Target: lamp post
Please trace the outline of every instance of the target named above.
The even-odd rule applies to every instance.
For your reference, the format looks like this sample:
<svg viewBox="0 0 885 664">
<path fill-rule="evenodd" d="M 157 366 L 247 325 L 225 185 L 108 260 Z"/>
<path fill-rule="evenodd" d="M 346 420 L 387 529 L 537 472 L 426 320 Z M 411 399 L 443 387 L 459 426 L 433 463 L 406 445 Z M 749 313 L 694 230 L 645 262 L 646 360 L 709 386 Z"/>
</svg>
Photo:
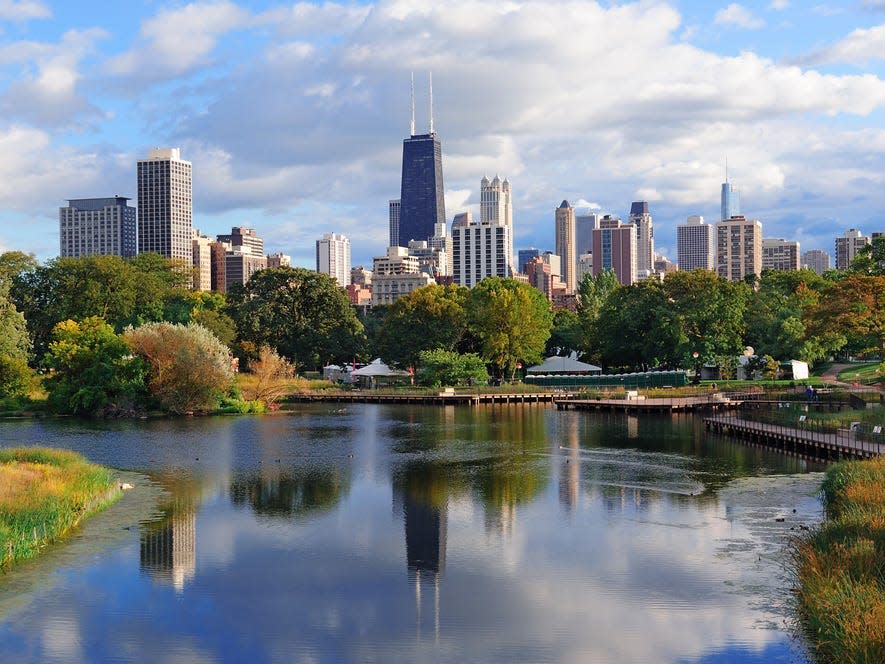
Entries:
<svg viewBox="0 0 885 664">
<path fill-rule="evenodd" d="M 699 352 L 697 351 L 692 352 L 692 357 L 695 362 L 695 371 L 694 384 L 696 385 L 700 383 L 700 371 Z"/>
</svg>

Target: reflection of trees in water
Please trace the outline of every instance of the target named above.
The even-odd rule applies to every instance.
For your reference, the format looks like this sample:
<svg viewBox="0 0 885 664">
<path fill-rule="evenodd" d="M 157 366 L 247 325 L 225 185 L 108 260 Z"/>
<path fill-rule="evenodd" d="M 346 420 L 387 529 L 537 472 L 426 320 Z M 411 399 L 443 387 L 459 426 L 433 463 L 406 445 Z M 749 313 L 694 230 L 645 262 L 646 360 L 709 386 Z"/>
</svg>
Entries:
<svg viewBox="0 0 885 664">
<path fill-rule="evenodd" d="M 338 503 L 350 485 L 350 480 L 344 469 L 336 468 L 323 468 L 321 469 L 296 469 L 292 471 L 282 471 L 269 475 L 258 475 L 234 480 L 230 487 L 231 501 L 236 505 L 248 505 L 256 514 L 275 516 L 294 516 L 312 511 L 332 508 Z"/>
</svg>

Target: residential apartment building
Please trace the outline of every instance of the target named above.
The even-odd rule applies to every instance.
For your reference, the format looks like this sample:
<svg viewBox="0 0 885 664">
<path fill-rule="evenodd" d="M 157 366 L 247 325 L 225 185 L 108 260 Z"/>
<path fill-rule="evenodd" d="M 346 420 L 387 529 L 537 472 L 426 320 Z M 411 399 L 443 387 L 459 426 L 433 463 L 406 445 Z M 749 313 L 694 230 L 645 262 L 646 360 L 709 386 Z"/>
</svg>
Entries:
<svg viewBox="0 0 885 664">
<path fill-rule="evenodd" d="M 637 281 L 638 276 L 637 261 L 637 240 L 635 228 L 632 224 L 623 224 L 620 219 L 606 214 L 600 221 L 600 227 L 593 231 L 593 259 L 592 272 L 594 276 L 605 270 L 611 270 L 615 272 L 619 282 L 623 285 L 630 285 Z"/>
<path fill-rule="evenodd" d="M 193 261 L 192 190 L 192 164 L 181 159 L 179 148 L 156 148 L 149 151 L 147 159 L 137 161 L 138 215 L 138 253 L 155 252 L 165 257 L 182 261 L 191 266 Z"/>
<path fill-rule="evenodd" d="M 115 255 L 123 257 L 134 257 L 137 252 L 137 210 L 128 204 L 129 198 L 118 196 L 104 198 L 69 199 L 67 207 L 59 207 L 59 231 L 60 247 L 59 256 L 64 257 L 76 257 L 96 255 Z"/>
<path fill-rule="evenodd" d="M 762 247 L 762 270 L 792 271 L 800 269 L 800 246 L 798 241 L 789 241 L 782 239 L 775 239 L 763 238 Z"/>
<path fill-rule="evenodd" d="M 686 223 L 677 225 L 677 262 L 680 270 L 689 271 L 697 269 L 716 270 L 716 235 L 715 228 L 710 224 L 704 222 L 704 217 L 697 215 L 687 217 Z"/>
<path fill-rule="evenodd" d="M 322 238 L 316 241 L 316 272 L 331 276 L 342 288 L 347 286 L 350 282 L 351 260 L 351 246 L 350 241 L 345 235 L 334 233 L 325 233 Z"/>
<path fill-rule="evenodd" d="M 717 274 L 721 277 L 734 281 L 742 280 L 750 275 L 761 276 L 762 268 L 762 223 L 758 220 L 748 220 L 743 216 L 739 215 L 718 222 L 716 226 L 717 234 Z"/>
</svg>

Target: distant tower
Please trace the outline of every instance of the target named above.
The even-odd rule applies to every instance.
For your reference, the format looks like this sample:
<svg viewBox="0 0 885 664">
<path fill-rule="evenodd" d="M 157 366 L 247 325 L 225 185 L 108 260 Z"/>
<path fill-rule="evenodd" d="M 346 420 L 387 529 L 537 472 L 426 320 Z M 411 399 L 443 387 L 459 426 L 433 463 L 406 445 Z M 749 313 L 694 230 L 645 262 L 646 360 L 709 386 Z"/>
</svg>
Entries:
<svg viewBox="0 0 885 664">
<path fill-rule="evenodd" d="M 703 216 L 693 215 L 688 217 L 686 223 L 677 225 L 677 261 L 680 270 L 688 271 L 699 269 L 714 270 L 716 266 L 715 260 L 716 242 L 715 227 L 705 222 Z"/>
<path fill-rule="evenodd" d="M 864 246 L 871 243 L 870 236 L 865 236 L 858 230 L 853 228 L 844 232 L 842 236 L 835 237 L 835 256 L 836 254 L 835 267 L 838 270 L 846 270 L 854 259 L 858 251 Z"/>
<path fill-rule="evenodd" d="M 632 224 L 636 227 L 637 243 L 637 269 L 640 279 L 651 275 L 654 270 L 654 237 L 652 217 L 649 211 L 648 203 L 644 201 L 632 202 L 628 223 Z"/>
<path fill-rule="evenodd" d="M 594 276 L 605 270 L 610 270 L 614 271 L 620 284 L 625 285 L 630 285 L 637 281 L 637 244 L 635 227 L 630 224 L 623 224 L 620 219 L 606 214 L 600 221 L 599 227 L 593 231 L 592 267 L 591 271 Z"/>
<path fill-rule="evenodd" d="M 739 281 L 751 275 L 761 276 L 762 268 L 762 223 L 758 220 L 750 220 L 738 215 L 717 223 L 717 272 L 719 276 L 732 281 Z"/>
<path fill-rule="evenodd" d="M 763 238 L 762 243 L 762 270 L 793 271 L 800 269 L 800 261 L 801 257 L 800 248 L 800 243 L 797 241 L 790 241 L 783 239 L 773 239 Z"/>
<path fill-rule="evenodd" d="M 388 201 L 389 207 L 389 242 L 388 246 L 398 246 L 399 241 L 400 221 L 400 199 L 392 199 Z"/>
<path fill-rule="evenodd" d="M 155 252 L 165 257 L 184 261 L 190 266 L 193 260 L 192 249 L 193 230 L 192 223 L 192 163 L 181 160 L 179 148 L 159 148 L 150 150 L 147 158 L 137 161 L 138 212 L 138 253 Z"/>
<path fill-rule="evenodd" d="M 511 185 L 507 179 L 502 180 L 497 176 L 490 182 L 487 177 L 483 177 L 481 181 L 480 223 L 502 224 L 511 228 L 509 236 L 511 243 L 513 238 L 512 219 L 512 206 Z M 513 251 L 512 244 L 507 250 L 512 262 Z"/>
<path fill-rule="evenodd" d="M 433 237 L 436 224 L 445 223 L 444 191 L 441 152 L 441 144 L 433 128 L 432 83 L 431 78 L 430 95 L 430 114 L 429 133 L 416 135 L 414 123 L 414 93 L 412 97 L 410 137 L 403 141 L 403 147 L 398 246 L 407 247 L 410 240 L 426 241 Z"/>
<path fill-rule="evenodd" d="M 561 204 L 555 211 L 555 245 L 556 253 L 562 258 L 562 279 L 568 293 L 575 293 L 577 284 L 576 279 L 577 262 L 576 243 L 576 229 L 575 212 L 566 199 Z"/>
<path fill-rule="evenodd" d="M 830 269 L 830 255 L 826 252 L 817 249 L 813 249 L 805 252 L 802 257 L 802 267 L 810 269 L 818 274 L 822 274 L 826 271 Z"/>
<path fill-rule="evenodd" d="M 726 181 L 722 184 L 721 191 L 721 207 L 720 220 L 726 220 L 740 215 L 740 192 L 732 186 L 728 179 L 728 168 L 726 159 Z"/>
<path fill-rule="evenodd" d="M 67 207 L 59 207 L 60 249 L 60 257 L 78 257 L 90 255 L 116 255 L 124 257 L 132 257 L 136 255 L 137 247 L 137 221 L 136 209 L 128 204 L 129 198 L 118 196 L 104 198 L 82 199 L 69 199 Z"/>
<path fill-rule="evenodd" d="M 339 286 L 345 287 L 350 283 L 351 263 L 351 247 L 349 239 L 345 235 L 334 233 L 326 233 L 316 243 L 316 270 L 320 273 L 327 274 L 336 280 Z"/>
<path fill-rule="evenodd" d="M 588 212 L 585 214 L 576 214 L 576 252 L 578 256 L 592 251 L 592 233 L 594 229 L 598 228 L 602 214 Z"/>
</svg>

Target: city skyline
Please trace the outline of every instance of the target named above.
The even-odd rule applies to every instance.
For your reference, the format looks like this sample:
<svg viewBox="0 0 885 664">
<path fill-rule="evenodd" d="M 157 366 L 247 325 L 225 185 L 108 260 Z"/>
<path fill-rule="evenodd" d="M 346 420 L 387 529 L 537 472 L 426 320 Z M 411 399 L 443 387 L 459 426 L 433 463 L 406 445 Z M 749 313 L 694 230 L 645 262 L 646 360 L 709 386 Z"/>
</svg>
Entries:
<svg viewBox="0 0 885 664">
<path fill-rule="evenodd" d="M 786 2 L 565 4 L 513 3 L 494 9 L 496 20 L 478 25 L 470 4 L 274 4 L 256 1 L 106 7 L 98 3 L 12 2 L 0 6 L 4 34 L 1 142 L 8 154 L 0 193 L 0 250 L 21 249 L 46 260 L 58 254 L 57 213 L 67 199 L 137 195 L 133 166 L 152 146 L 175 145 L 194 166 L 194 226 L 212 235 L 234 226 L 258 227 L 270 248 L 291 255 L 295 265 L 312 266 L 316 238 L 329 231 L 351 238 L 354 264 L 368 265 L 388 244 L 389 201 L 399 189 L 402 138 L 409 130 L 409 76 L 433 71 L 435 129 L 444 145 L 447 223 L 460 211 L 480 212 L 476 178 L 505 172 L 513 185 L 513 247 L 554 247 L 549 210 L 565 197 L 579 214 L 589 210 L 627 217 L 630 201 L 648 201 L 655 220 L 655 248 L 674 260 L 676 227 L 692 214 L 716 221 L 727 157 L 729 182 L 741 192 L 741 212 L 764 223 L 766 237 L 794 238 L 803 248 L 833 252 L 833 237 L 852 227 L 869 234 L 882 226 L 885 127 L 882 37 L 885 5 L 867 0 L 828 10 Z M 427 99 L 419 98 L 417 117 L 428 117 Z"/>
</svg>

